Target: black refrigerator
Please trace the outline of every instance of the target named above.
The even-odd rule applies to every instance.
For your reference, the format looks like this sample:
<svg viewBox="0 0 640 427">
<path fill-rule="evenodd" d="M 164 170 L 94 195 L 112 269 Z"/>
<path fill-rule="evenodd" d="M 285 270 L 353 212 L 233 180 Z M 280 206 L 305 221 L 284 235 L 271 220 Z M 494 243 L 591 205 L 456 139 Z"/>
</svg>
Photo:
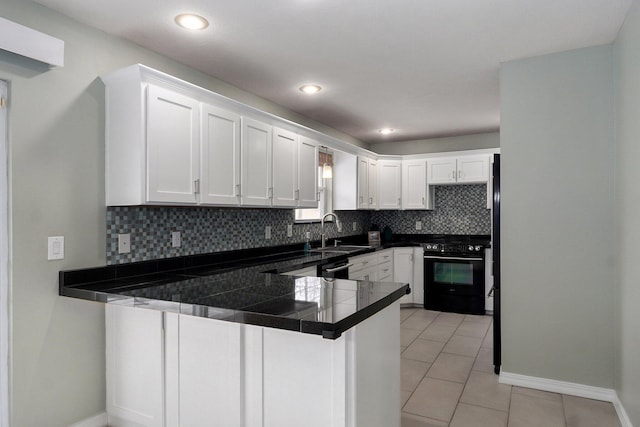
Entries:
<svg viewBox="0 0 640 427">
<path fill-rule="evenodd" d="M 493 318 L 493 356 L 494 372 L 499 375 L 501 366 L 501 281 L 500 258 L 501 253 L 500 248 L 500 204 L 501 200 L 500 179 L 500 154 L 494 154 L 493 171 L 493 199 L 492 218 L 493 234 L 492 245 L 493 257 L 492 264 L 493 286 L 492 290 L 494 299 Z"/>
</svg>

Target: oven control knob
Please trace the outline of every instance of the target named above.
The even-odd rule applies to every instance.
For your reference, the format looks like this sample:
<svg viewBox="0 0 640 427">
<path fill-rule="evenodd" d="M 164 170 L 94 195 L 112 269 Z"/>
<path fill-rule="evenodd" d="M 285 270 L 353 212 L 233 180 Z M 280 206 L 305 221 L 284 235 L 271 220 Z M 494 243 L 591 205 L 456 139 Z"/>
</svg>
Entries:
<svg viewBox="0 0 640 427">
<path fill-rule="evenodd" d="M 474 251 L 474 246 L 470 245 L 468 247 L 468 251 Z"/>
<path fill-rule="evenodd" d="M 476 245 L 475 248 L 476 251 L 480 251 L 482 250 L 482 246 L 480 245 Z"/>
</svg>

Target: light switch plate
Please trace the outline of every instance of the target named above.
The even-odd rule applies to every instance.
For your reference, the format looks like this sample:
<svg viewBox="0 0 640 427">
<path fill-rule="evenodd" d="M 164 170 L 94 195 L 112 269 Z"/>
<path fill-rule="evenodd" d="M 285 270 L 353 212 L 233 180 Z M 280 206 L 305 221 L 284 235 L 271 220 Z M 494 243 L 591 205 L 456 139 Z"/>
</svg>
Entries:
<svg viewBox="0 0 640 427">
<path fill-rule="evenodd" d="M 127 234 L 118 234 L 118 252 L 119 254 L 130 253 L 131 250 L 130 245 L 131 247 L 130 238 L 130 233 L 125 233 Z"/>
<path fill-rule="evenodd" d="M 292 237 L 293 233 L 293 226 L 292 224 L 288 224 L 287 227 L 287 237 Z"/>
<path fill-rule="evenodd" d="M 337 220 L 336 219 L 336 224 L 337 230 L 338 232 L 342 232 L 342 225 L 341 221 Z"/>
<path fill-rule="evenodd" d="M 48 238 L 48 260 L 57 260 L 64 259 L 64 236 L 52 236 Z"/>
<path fill-rule="evenodd" d="M 265 229 L 265 239 L 267 240 L 271 239 L 271 226 L 266 226 Z"/>
<path fill-rule="evenodd" d="M 353 222 L 352 226 L 352 230 L 355 231 L 357 231 L 357 222 Z"/>
<path fill-rule="evenodd" d="M 416 230 L 422 230 L 422 222 L 420 221 L 416 221 Z"/>
</svg>

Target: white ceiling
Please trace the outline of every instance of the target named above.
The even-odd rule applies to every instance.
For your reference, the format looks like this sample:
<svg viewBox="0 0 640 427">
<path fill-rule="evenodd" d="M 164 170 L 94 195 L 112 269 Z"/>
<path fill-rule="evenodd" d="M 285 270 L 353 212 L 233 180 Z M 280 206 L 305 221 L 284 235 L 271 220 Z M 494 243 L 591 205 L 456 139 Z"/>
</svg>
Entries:
<svg viewBox="0 0 640 427">
<path fill-rule="evenodd" d="M 107 0 L 35 0 L 42 4 L 109 33 L 116 34 L 367 142 L 395 141 L 494 131 L 499 128 L 499 63 L 509 60 L 613 42 L 633 0 Z M 204 32 L 189 32 L 174 25 L 174 16 L 186 12 L 200 13 L 212 23 Z M 320 84 L 324 89 L 312 98 L 299 92 L 298 87 L 307 82 Z M 383 127 L 398 129 L 393 135 L 382 136 L 376 130 Z"/>
</svg>

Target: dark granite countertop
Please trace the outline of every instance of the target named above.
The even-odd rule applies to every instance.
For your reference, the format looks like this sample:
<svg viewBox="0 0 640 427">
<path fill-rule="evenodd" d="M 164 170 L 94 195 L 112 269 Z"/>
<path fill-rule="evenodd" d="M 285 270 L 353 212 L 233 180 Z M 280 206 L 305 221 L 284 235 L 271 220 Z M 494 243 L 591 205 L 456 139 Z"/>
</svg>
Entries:
<svg viewBox="0 0 640 427">
<path fill-rule="evenodd" d="M 424 239 L 405 234 L 379 248 L 366 248 L 349 254 L 302 252 L 299 245 L 262 248 L 173 258 L 59 272 L 59 295 L 101 302 L 141 307 L 197 316 L 321 335 L 326 338 L 337 339 L 342 333 L 391 304 L 410 291 L 408 284 L 330 279 L 318 277 L 295 277 L 278 274 L 285 272 L 327 263 L 390 247 L 419 245 Z M 349 243 L 363 243 L 351 238 Z"/>
</svg>

